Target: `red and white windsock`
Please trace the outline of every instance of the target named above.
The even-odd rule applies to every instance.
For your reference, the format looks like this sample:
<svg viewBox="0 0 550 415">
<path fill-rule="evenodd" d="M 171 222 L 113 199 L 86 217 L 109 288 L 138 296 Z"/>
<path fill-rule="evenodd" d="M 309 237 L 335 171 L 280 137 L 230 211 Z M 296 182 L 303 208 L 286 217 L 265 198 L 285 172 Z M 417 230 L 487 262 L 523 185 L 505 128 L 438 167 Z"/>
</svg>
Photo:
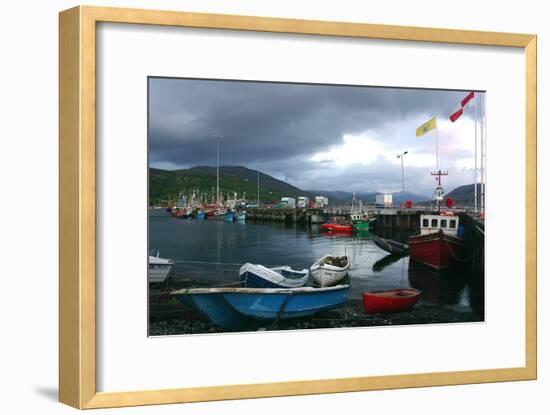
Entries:
<svg viewBox="0 0 550 415">
<path fill-rule="evenodd" d="M 464 111 L 464 107 L 468 104 L 469 101 L 473 99 L 475 95 L 473 91 L 472 90 L 465 98 L 461 100 L 460 105 L 461 105 L 459 109 L 452 114 L 449 117 L 452 122 L 455 122 L 462 115 Z"/>
</svg>

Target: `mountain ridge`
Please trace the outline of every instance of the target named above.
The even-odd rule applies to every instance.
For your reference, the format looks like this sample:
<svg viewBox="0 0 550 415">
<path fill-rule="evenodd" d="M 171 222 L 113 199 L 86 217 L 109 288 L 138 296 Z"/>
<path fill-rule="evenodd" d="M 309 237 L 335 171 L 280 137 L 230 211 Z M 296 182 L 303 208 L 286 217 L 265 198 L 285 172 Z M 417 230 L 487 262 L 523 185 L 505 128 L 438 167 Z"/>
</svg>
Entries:
<svg viewBox="0 0 550 415">
<path fill-rule="evenodd" d="M 220 199 L 233 198 L 236 191 L 239 198 L 245 198 L 251 201 L 256 201 L 258 197 L 258 173 L 260 181 L 260 201 L 264 203 L 280 201 L 281 197 L 294 197 L 305 196 L 311 199 L 319 195 L 329 197 L 329 203 L 349 204 L 355 193 L 346 191 L 308 190 L 304 190 L 262 172 L 242 166 L 229 166 L 220 166 Z M 151 205 L 160 204 L 176 200 L 180 192 L 191 193 L 194 189 L 204 193 L 210 201 L 215 201 L 216 175 L 216 167 L 210 166 L 195 166 L 187 169 L 167 170 L 149 167 L 149 201 Z M 452 197 L 456 205 L 460 205 L 470 201 L 473 203 L 473 184 L 458 187 L 449 193 L 446 197 Z M 400 204 L 407 200 L 411 200 L 415 203 L 429 203 L 429 197 L 406 191 L 392 192 L 394 204 Z M 355 192 L 356 197 L 366 203 L 373 203 L 380 192 Z"/>
</svg>

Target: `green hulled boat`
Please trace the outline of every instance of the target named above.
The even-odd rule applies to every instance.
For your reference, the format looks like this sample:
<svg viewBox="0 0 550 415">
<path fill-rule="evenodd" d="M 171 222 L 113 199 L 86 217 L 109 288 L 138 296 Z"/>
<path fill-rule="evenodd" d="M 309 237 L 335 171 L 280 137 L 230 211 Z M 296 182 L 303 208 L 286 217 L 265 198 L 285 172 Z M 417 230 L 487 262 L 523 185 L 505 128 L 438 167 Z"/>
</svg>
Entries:
<svg viewBox="0 0 550 415">
<path fill-rule="evenodd" d="M 370 229 L 370 220 L 366 219 L 367 220 L 361 220 L 352 223 L 353 228 L 357 231 L 369 231 Z"/>
<path fill-rule="evenodd" d="M 363 211 L 362 200 L 357 200 L 355 194 L 353 196 L 352 203 L 350 219 L 351 219 L 353 229 L 356 231 L 360 231 L 364 233 L 369 231 L 371 226 L 371 222 L 374 218 L 369 218 L 367 214 Z"/>
</svg>

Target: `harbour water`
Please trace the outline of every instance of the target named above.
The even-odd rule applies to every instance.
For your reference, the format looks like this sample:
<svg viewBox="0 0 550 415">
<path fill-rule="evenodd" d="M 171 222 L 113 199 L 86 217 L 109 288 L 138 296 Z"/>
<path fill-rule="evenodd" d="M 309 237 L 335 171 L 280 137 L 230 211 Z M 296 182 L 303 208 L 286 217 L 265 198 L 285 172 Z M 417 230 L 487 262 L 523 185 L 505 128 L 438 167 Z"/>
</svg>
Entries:
<svg viewBox="0 0 550 415">
<path fill-rule="evenodd" d="M 349 255 L 351 263 L 349 302 L 359 314 L 361 298 L 363 291 L 385 290 L 412 287 L 423 290 L 422 298 L 415 308 L 428 309 L 431 314 L 441 312 L 446 316 L 455 314 L 466 316 L 468 321 L 483 321 L 483 289 L 482 276 L 472 277 L 468 269 L 455 269 L 441 274 L 416 264 L 409 264 L 409 257 L 398 258 L 390 256 L 374 244 L 369 233 L 349 235 L 323 233 L 319 227 L 279 223 L 255 223 L 248 221 L 226 222 L 222 220 L 175 219 L 161 211 L 151 211 L 149 218 L 149 247 L 151 255 L 159 252 L 161 257 L 172 259 L 175 263 L 174 274 L 179 278 L 187 279 L 193 287 L 225 286 L 238 281 L 238 271 L 241 265 L 247 262 L 269 266 L 288 265 L 296 269 L 307 269 L 319 258 L 326 254 Z M 164 321 L 163 328 L 171 324 Z M 151 328 L 155 335 L 155 323 Z M 157 317 L 151 321 L 164 320 Z"/>
</svg>

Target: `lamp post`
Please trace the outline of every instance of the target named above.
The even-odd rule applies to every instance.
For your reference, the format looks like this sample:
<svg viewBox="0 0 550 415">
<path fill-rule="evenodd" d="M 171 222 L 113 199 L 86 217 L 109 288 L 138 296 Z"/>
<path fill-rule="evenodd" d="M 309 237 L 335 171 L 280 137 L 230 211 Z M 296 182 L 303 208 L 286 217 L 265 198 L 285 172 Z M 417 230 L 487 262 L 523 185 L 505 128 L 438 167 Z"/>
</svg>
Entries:
<svg viewBox="0 0 550 415">
<path fill-rule="evenodd" d="M 404 151 L 403 153 L 397 155 L 397 158 L 401 160 L 402 174 L 402 191 L 404 194 L 405 190 L 405 186 L 404 171 L 404 163 L 403 161 L 404 155 L 408 154 L 408 151 Z"/>
<path fill-rule="evenodd" d="M 217 147 L 217 165 L 216 186 L 216 203 L 218 207 L 220 205 L 219 192 L 219 142 L 220 140 L 223 136 L 220 134 L 215 134 L 212 136 L 216 139 Z"/>
</svg>

